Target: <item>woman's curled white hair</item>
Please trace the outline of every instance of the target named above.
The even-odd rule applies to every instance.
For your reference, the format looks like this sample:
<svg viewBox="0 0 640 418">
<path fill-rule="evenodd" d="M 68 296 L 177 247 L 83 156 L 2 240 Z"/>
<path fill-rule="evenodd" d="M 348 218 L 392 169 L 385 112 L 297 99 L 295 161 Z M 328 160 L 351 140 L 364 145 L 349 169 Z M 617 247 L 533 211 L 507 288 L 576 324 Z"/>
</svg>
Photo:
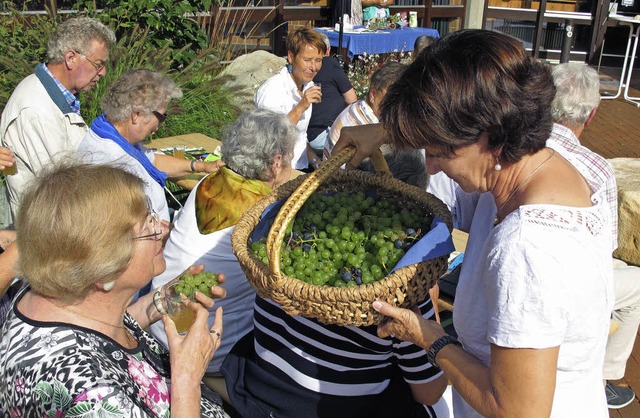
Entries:
<svg viewBox="0 0 640 418">
<path fill-rule="evenodd" d="M 292 161 L 294 144 L 298 134 L 296 127 L 290 122 L 286 115 L 265 109 L 257 109 L 242 114 L 234 123 L 228 126 L 223 137 L 221 150 L 224 160 L 228 167 L 238 174 L 246 178 L 267 181 L 272 179 L 274 175 L 272 168 L 273 163 L 277 155 L 281 155 L 283 165 L 288 166 Z"/>
</svg>

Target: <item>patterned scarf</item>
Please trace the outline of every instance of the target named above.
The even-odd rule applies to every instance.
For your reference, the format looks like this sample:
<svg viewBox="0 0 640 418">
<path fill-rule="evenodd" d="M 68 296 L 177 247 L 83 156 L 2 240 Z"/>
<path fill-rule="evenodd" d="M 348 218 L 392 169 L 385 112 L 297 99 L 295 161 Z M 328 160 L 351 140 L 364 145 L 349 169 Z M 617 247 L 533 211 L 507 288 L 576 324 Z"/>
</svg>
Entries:
<svg viewBox="0 0 640 418">
<path fill-rule="evenodd" d="M 222 167 L 218 172 L 208 175 L 199 185 L 196 192 L 195 210 L 200 234 L 208 234 L 236 225 L 242 214 L 269 193 L 273 190 L 261 180 L 246 179 L 226 167 Z"/>
</svg>

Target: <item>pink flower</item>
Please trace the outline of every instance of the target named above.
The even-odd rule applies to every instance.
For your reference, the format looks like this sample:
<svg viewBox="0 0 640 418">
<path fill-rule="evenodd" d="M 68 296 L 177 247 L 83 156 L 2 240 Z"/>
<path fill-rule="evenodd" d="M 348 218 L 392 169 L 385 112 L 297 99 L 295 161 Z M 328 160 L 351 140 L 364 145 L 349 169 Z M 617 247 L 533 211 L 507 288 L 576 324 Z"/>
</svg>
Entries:
<svg viewBox="0 0 640 418">
<path fill-rule="evenodd" d="M 23 416 L 21 411 L 17 408 L 11 408 L 10 411 L 10 417 L 13 418 L 22 418 Z"/>
<path fill-rule="evenodd" d="M 145 362 L 142 362 L 133 357 L 128 355 L 129 360 L 128 365 L 128 369 L 131 375 L 140 388 L 139 395 L 151 409 L 155 410 L 162 408 L 162 404 L 168 405 L 170 396 L 168 387 L 163 377 L 159 375 L 156 371 Z"/>
</svg>

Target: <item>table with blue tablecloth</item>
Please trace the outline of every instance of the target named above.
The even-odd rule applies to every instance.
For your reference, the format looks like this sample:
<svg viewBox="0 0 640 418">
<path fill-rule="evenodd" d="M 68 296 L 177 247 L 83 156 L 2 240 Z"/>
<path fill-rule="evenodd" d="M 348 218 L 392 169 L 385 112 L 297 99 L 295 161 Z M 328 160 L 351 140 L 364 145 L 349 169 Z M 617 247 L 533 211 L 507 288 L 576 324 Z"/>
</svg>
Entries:
<svg viewBox="0 0 640 418">
<path fill-rule="evenodd" d="M 354 30 L 350 30 L 343 33 L 342 47 L 346 49 L 348 58 L 353 59 L 355 55 L 370 54 L 375 54 L 408 51 L 412 51 L 416 38 L 422 35 L 427 35 L 439 38 L 438 30 L 426 28 L 412 28 L 406 27 L 399 29 L 389 29 L 372 32 L 368 31 L 364 32 L 359 30 L 357 26 Z M 328 36 L 331 46 L 338 47 L 339 43 L 339 32 L 330 28 L 316 28 L 317 31 L 324 33 Z"/>
</svg>

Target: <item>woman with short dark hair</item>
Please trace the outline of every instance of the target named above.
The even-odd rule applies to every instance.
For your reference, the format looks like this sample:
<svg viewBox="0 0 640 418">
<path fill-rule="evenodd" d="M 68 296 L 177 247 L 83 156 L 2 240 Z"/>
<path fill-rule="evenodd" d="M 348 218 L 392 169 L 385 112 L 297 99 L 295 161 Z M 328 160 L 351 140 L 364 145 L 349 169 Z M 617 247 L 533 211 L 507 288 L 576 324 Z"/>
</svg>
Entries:
<svg viewBox="0 0 640 418">
<path fill-rule="evenodd" d="M 262 108 L 285 114 L 299 131 L 298 137 L 295 143 L 292 165 L 294 169 L 309 169 L 309 162 L 314 160 L 316 153 L 308 144 L 307 131 L 312 111 L 312 105 L 321 101 L 322 97 L 321 88 L 313 83 L 313 79 L 322 66 L 323 58 L 327 47 L 319 33 L 310 27 L 303 27 L 289 32 L 287 39 L 287 55 L 288 65 L 277 74 L 266 80 L 257 91 L 254 100 L 256 108 Z"/>
<path fill-rule="evenodd" d="M 443 172 L 468 192 L 482 192 L 476 207 L 455 298 L 454 323 L 462 346 L 435 322 L 424 319 L 409 310 L 393 307 L 383 302 L 374 302 L 374 308 L 393 319 L 378 328 L 379 336 L 392 334 L 427 349 L 432 363 L 440 367 L 454 386 L 454 412 L 456 417 L 498 416 L 511 417 L 546 416 L 608 417 L 602 382 L 602 365 L 613 299 L 611 276 L 611 216 L 602 184 L 589 182 L 590 174 L 576 160 L 566 159 L 544 145 L 552 132 L 551 105 L 555 91 L 549 67 L 529 57 L 519 40 L 500 33 L 480 30 L 464 30 L 447 35 L 426 49 L 389 90 L 381 108 L 382 125 L 343 129 L 337 149 L 353 143 L 358 149 L 354 163 L 386 139 L 396 146 L 426 149 L 428 174 Z"/>
</svg>

